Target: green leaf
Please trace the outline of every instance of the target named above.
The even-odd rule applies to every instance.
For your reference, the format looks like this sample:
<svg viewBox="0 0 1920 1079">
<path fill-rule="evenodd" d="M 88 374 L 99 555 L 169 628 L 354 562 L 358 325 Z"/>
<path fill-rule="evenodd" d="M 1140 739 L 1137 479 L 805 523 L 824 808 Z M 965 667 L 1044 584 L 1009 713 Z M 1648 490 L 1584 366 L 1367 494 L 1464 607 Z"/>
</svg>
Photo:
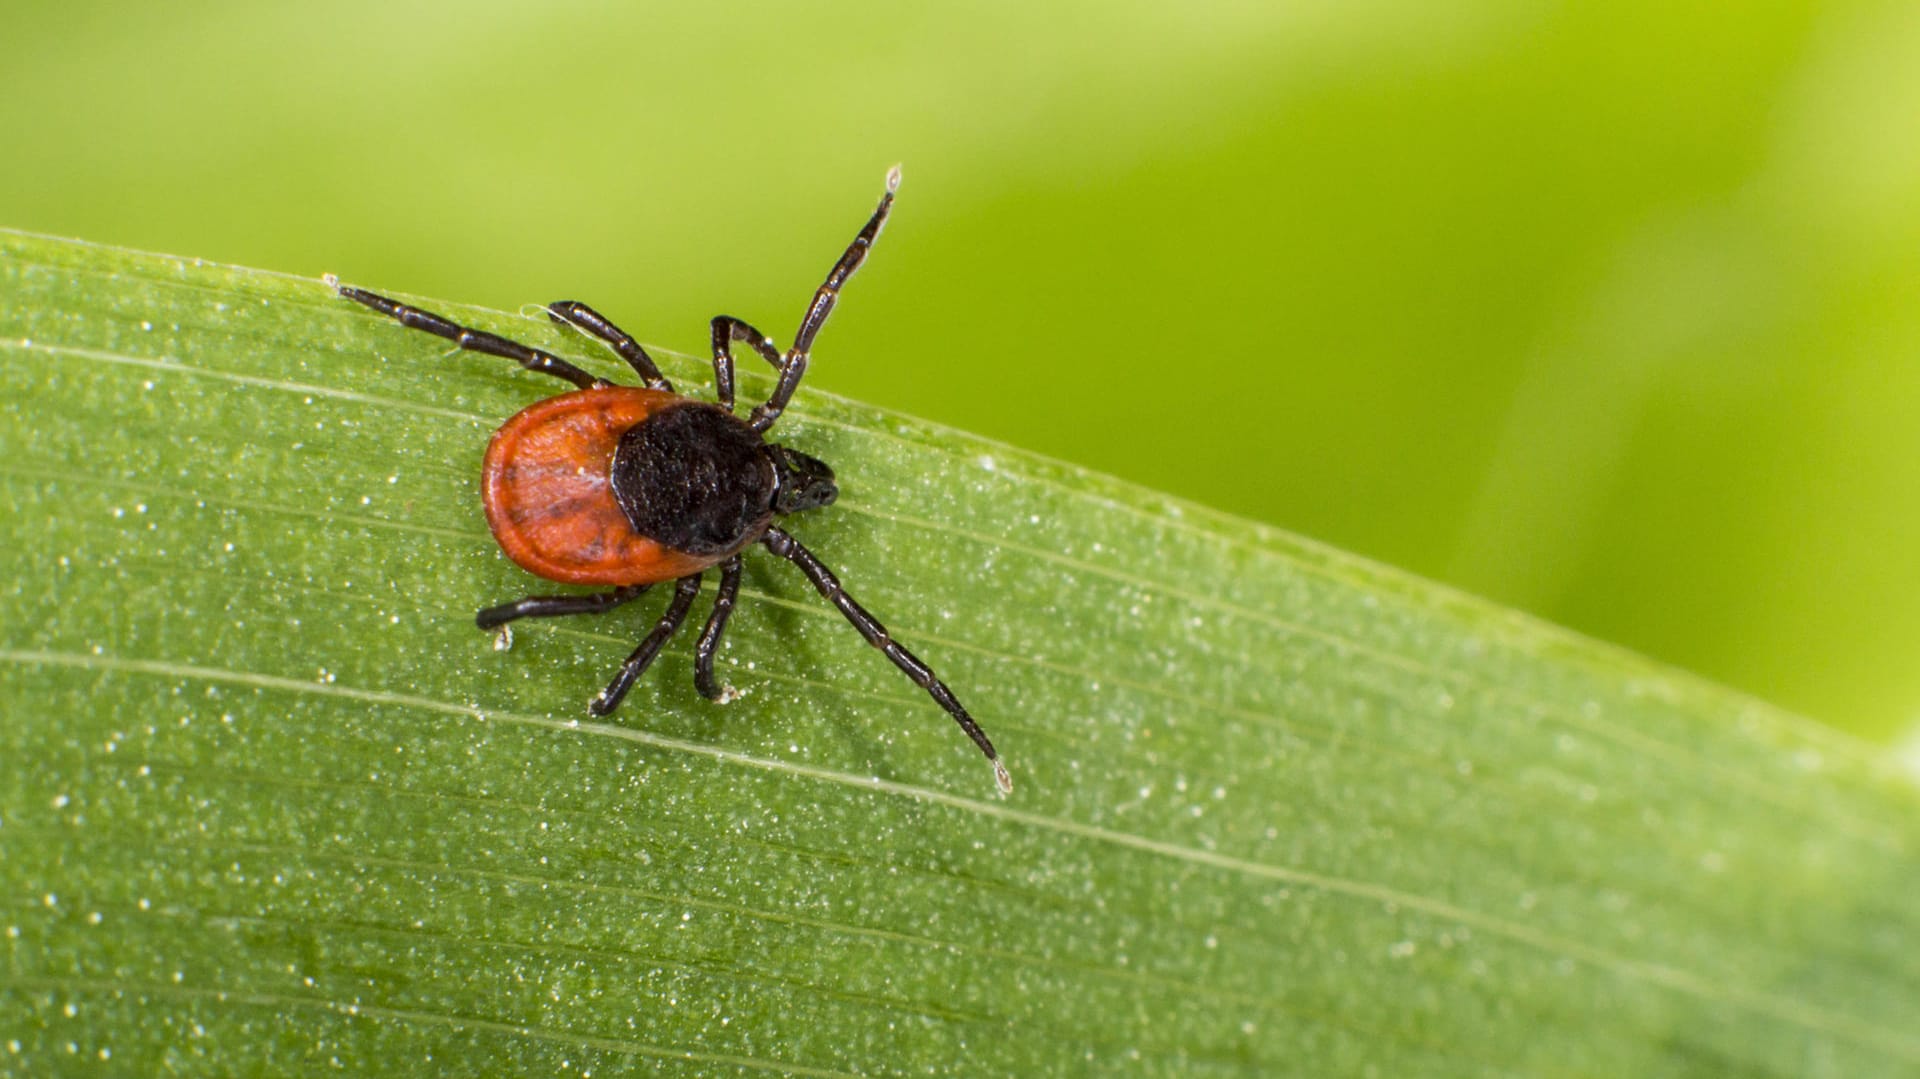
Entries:
<svg viewBox="0 0 1920 1079">
<path fill-rule="evenodd" d="M 687 1073 L 931 1074 L 1912 1074 L 1920 1065 L 1920 867 L 1912 777 L 1864 746 L 1640 659 L 1292 537 L 949 430 L 803 390 L 782 438 L 837 465 L 845 497 L 791 528 L 958 691 L 1013 766 L 1011 799 L 954 725 L 778 560 L 754 556 L 720 670 L 745 697 L 713 706 L 692 691 L 684 636 L 607 721 L 584 710 L 659 605 L 520 627 L 506 652 L 470 621 L 475 608 L 547 589 L 503 559 L 485 529 L 477 499 L 478 462 L 491 428 L 558 385 L 392 324 L 306 279 L 0 233 L 0 896 L 0 1071 L 44 1075 L 105 1061 L 113 1072 L 583 1074 L 672 1065 Z M 428 304 L 615 374 L 618 364 L 543 319 Z M 704 390 L 702 362 L 667 356 L 669 376 Z"/>
</svg>

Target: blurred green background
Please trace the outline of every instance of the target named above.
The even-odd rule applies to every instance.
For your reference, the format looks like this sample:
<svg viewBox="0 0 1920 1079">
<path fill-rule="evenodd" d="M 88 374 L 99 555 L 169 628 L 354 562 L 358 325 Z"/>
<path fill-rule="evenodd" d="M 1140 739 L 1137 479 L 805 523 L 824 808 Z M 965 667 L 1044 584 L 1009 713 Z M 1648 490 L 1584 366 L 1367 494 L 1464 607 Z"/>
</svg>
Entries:
<svg viewBox="0 0 1920 1079">
<path fill-rule="evenodd" d="M 1742 688 L 1874 739 L 1897 739 L 1920 712 L 1920 4 L 1476 2 L 804 4 L 12 3 L 0 76 L 0 224 L 505 307 L 585 298 L 651 343 L 699 354 L 711 314 L 745 316 L 784 340 L 825 269 L 871 207 L 887 165 L 904 161 L 908 179 L 888 235 L 820 341 L 810 384 L 1078 462 L 1443 579 Z"/>
</svg>

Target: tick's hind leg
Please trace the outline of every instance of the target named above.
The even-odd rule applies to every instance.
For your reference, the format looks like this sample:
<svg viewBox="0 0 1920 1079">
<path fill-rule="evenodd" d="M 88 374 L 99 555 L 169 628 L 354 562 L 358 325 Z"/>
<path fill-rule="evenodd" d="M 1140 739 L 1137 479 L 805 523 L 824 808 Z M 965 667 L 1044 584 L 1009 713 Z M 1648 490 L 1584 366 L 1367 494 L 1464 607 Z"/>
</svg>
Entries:
<svg viewBox="0 0 1920 1079">
<path fill-rule="evenodd" d="M 431 333 L 453 342 L 460 348 L 514 360 L 529 370 L 563 379 L 582 389 L 611 385 L 550 354 L 494 334 L 464 327 L 442 316 L 357 288 L 341 285 L 335 279 L 327 278 L 340 295 L 395 319 L 405 326 Z"/>
<path fill-rule="evenodd" d="M 557 301 L 547 305 L 549 316 L 558 322 L 571 325 L 606 343 L 633 368 L 648 388 L 672 392 L 673 388 L 641 345 L 632 337 L 587 305 L 574 301 Z"/>
<path fill-rule="evenodd" d="M 700 588 L 701 573 L 679 579 L 674 597 L 652 631 L 625 661 L 620 671 L 604 690 L 590 703 L 589 711 L 596 716 L 606 716 L 617 708 L 636 680 L 647 668 L 684 620 Z"/>
<path fill-rule="evenodd" d="M 792 536 L 776 527 L 768 529 L 761 541 L 768 549 L 798 566 L 820 593 L 831 602 L 868 642 L 882 653 L 940 704 L 994 765 L 997 785 L 1003 793 L 1011 793 L 1011 778 L 987 736 L 949 689 L 924 662 L 892 638 L 880 622 L 848 594 L 833 573 Z"/>
<path fill-rule="evenodd" d="M 736 555 L 720 564 L 721 576 L 710 617 L 697 643 L 695 666 L 695 684 L 699 692 L 710 701 L 722 701 L 733 698 L 734 692 L 730 687 L 720 687 L 714 679 L 713 664 L 725 627 L 735 605 L 741 578 L 741 559 Z"/>
<path fill-rule="evenodd" d="M 482 630 L 491 630 L 516 620 L 529 617 L 553 617 L 578 614 L 594 614 L 611 610 L 644 594 L 652 585 L 626 585 L 610 592 L 579 595 L 531 596 L 509 603 L 483 609 L 476 613 L 476 623 Z"/>
</svg>

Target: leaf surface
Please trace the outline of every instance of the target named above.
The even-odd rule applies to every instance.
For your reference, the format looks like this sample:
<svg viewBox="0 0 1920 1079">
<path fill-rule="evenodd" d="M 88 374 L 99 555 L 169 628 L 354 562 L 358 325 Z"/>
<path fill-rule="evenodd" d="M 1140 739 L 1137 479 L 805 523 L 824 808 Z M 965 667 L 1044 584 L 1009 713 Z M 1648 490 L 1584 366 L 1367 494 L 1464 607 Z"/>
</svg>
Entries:
<svg viewBox="0 0 1920 1079">
<path fill-rule="evenodd" d="M 653 597 L 606 615 L 518 625 L 506 652 L 471 624 L 474 609 L 545 589 L 499 555 L 477 505 L 478 461 L 492 428 L 561 385 L 394 325 L 305 279 L 0 232 L 0 894 L 6 897 L 0 1069 L 43 1074 L 95 1059 L 131 1072 L 600 1073 L 648 1064 L 699 1073 L 886 1074 L 1910 1074 L 1919 1067 L 1920 881 L 1912 779 L 1866 747 L 1643 660 L 1294 537 L 952 431 L 803 389 L 780 437 L 839 470 L 842 502 L 790 525 L 898 635 L 942 673 L 1003 749 L 1017 789 L 1004 801 L 971 743 L 781 562 L 754 555 L 719 670 L 745 697 L 720 707 L 694 693 L 685 633 L 612 718 L 591 721 L 584 707 L 659 609 Z M 543 318 L 425 305 L 571 357 L 612 378 L 619 365 Z M 668 376 L 704 393 L 705 363 L 666 355 Z M 742 396 L 765 395 L 770 380 L 746 370 Z"/>
</svg>

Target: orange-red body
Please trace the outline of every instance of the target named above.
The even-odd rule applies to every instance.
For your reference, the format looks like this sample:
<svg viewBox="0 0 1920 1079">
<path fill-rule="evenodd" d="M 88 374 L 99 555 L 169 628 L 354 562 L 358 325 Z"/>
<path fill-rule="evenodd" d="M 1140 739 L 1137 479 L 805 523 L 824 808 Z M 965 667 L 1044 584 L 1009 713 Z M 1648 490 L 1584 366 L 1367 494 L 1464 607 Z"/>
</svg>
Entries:
<svg viewBox="0 0 1920 1079">
<path fill-rule="evenodd" d="M 655 411 L 685 399 L 668 392 L 632 387 L 613 386 L 579 390 L 543 400 L 512 417 L 493 436 L 484 459 L 482 496 L 489 527 L 506 554 L 521 567 L 544 578 L 572 584 L 617 586 L 654 583 L 684 577 L 719 562 L 725 554 L 706 557 L 675 550 L 637 534 L 616 501 L 611 484 L 611 464 L 621 436 Z"/>
</svg>

